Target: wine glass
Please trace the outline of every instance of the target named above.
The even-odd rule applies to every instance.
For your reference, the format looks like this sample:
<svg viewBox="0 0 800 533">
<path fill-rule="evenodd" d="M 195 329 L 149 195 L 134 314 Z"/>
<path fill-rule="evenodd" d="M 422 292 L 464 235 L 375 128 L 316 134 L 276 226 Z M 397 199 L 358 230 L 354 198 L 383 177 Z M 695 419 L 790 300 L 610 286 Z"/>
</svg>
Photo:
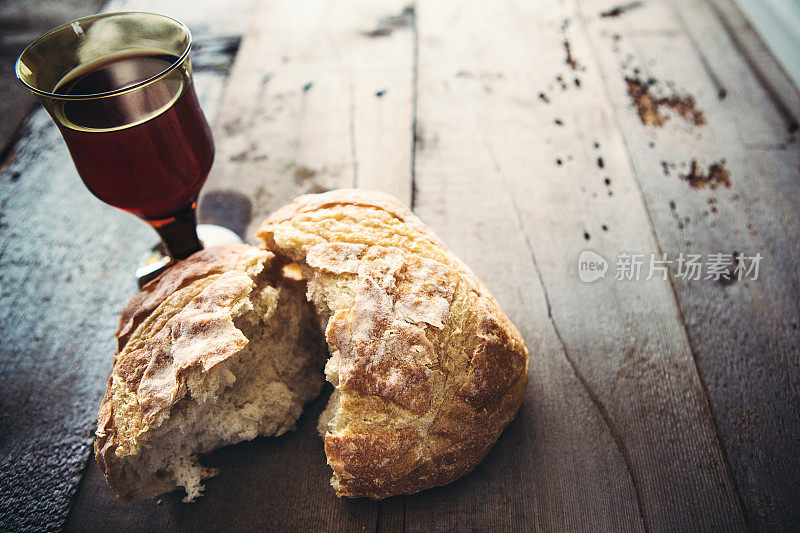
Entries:
<svg viewBox="0 0 800 533">
<path fill-rule="evenodd" d="M 164 256 L 151 258 L 135 272 L 141 286 L 176 261 L 183 259 L 202 248 L 195 216 L 196 201 L 214 160 L 214 145 L 210 129 L 201 109 L 193 86 L 190 59 L 191 33 L 183 23 L 163 15 L 140 12 L 124 12 L 93 15 L 59 26 L 32 42 L 18 58 L 15 71 L 20 81 L 38 97 L 59 128 L 82 180 L 89 190 L 102 201 L 140 217 L 151 225 L 161 237 Z M 216 226 L 201 225 L 199 229 L 204 243 L 242 242 L 235 233 Z"/>
</svg>

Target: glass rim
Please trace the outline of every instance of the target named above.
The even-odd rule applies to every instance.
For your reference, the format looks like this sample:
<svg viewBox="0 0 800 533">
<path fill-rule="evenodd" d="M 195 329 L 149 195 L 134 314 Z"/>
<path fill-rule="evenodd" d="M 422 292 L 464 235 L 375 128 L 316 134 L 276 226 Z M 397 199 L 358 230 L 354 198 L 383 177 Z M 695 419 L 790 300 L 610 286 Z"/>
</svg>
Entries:
<svg viewBox="0 0 800 533">
<path fill-rule="evenodd" d="M 64 23 L 53 28 L 35 39 L 25 47 L 16 60 L 14 69 L 17 79 L 28 89 L 35 94 L 58 100 L 87 100 L 105 98 L 119 95 L 134 91 L 151 84 L 168 74 L 180 65 L 190 53 L 193 42 L 193 38 L 190 30 L 186 24 L 170 16 L 158 13 L 143 11 L 123 11 L 119 12 L 101 13 L 78 18 Z M 63 94 L 46 91 L 32 86 L 23 79 L 20 73 L 20 66 L 22 58 L 29 49 L 35 45 L 40 43 L 53 34 L 73 25 L 79 22 L 96 20 L 123 15 L 139 15 L 139 14 L 156 16 L 173 21 L 186 33 L 187 39 L 186 47 L 177 59 L 158 73 L 135 84 L 111 91 L 87 94 Z"/>
</svg>

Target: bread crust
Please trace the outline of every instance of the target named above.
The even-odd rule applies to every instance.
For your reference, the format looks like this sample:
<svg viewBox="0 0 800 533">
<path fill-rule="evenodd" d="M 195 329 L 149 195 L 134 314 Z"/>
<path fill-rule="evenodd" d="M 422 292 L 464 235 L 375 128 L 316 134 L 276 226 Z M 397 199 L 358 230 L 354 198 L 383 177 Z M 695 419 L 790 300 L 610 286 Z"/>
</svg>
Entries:
<svg viewBox="0 0 800 533">
<path fill-rule="evenodd" d="M 450 482 L 468 473 L 481 461 L 518 410 L 528 381 L 528 353 L 522 338 L 488 290 L 471 272 L 411 211 L 387 194 L 360 190 L 341 190 L 303 196 L 274 213 L 257 230 L 267 249 L 300 265 L 309 277 L 309 296 L 327 320 L 326 338 L 333 353 L 329 368 L 341 402 L 324 436 L 325 452 L 335 475 L 332 482 L 338 496 L 379 498 L 411 493 Z"/>
<path fill-rule="evenodd" d="M 245 245 L 225 245 L 204 250 L 179 263 L 145 286 L 141 292 L 132 298 L 122 312 L 117 333 L 118 348 L 114 356 L 115 364 L 99 412 L 94 450 L 97 463 L 111 487 L 120 499 L 129 501 L 157 495 L 175 489 L 175 482 L 168 476 L 157 476 L 144 480 L 128 466 L 126 459 L 137 454 L 140 440 L 152 429 L 158 427 L 172 408 L 186 393 L 186 378 L 189 373 L 204 372 L 240 351 L 249 342 L 233 324 L 233 313 L 237 304 L 247 297 L 255 285 L 253 279 L 274 257 L 271 253 Z M 217 471 L 209 468 L 204 471 L 203 477 L 212 477 Z"/>
</svg>

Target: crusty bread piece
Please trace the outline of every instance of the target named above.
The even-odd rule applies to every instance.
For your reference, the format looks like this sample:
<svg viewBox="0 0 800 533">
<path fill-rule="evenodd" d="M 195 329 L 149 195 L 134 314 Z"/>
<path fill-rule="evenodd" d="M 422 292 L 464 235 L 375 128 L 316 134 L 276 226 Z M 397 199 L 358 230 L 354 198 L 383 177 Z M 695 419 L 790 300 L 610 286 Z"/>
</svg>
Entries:
<svg viewBox="0 0 800 533">
<path fill-rule="evenodd" d="M 332 354 L 326 366 L 326 377 L 336 388 L 320 422 L 326 454 L 333 471 L 332 484 L 339 496 L 381 498 L 445 484 L 471 471 L 480 462 L 517 411 L 528 381 L 528 352 L 520 335 L 483 284 L 415 215 L 387 194 L 354 190 L 340 190 L 300 197 L 271 216 L 257 231 L 268 249 L 299 266 L 307 283 L 307 295 L 317 308 Z"/>
<path fill-rule="evenodd" d="M 323 381 L 324 345 L 310 305 L 304 300 L 302 287 L 280 275 L 270 252 L 245 245 L 229 245 L 207 249 L 178 264 L 146 286 L 126 307 L 121 317 L 113 372 L 100 410 L 95 448 L 96 460 L 119 499 L 130 500 L 153 496 L 184 486 L 188 501 L 200 495 L 202 479 L 217 473 L 197 463 L 197 456 L 222 446 L 264 435 L 279 435 L 293 428 L 304 404 L 319 394 Z"/>
</svg>

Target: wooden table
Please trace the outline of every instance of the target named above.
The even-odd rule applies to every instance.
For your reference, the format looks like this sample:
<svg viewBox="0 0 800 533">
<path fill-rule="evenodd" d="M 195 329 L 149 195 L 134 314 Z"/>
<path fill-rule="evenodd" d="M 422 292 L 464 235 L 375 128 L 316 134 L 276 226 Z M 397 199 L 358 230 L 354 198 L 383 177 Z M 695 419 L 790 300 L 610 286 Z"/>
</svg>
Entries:
<svg viewBox="0 0 800 533">
<path fill-rule="evenodd" d="M 197 504 L 182 504 L 178 493 L 129 505 L 117 502 L 89 455 L 96 412 L 111 366 L 116 315 L 135 289 L 129 272 L 155 237 L 144 224 L 93 199 L 79 181 L 55 128 L 42 110 L 31 116 L 0 177 L 0 528 L 91 530 L 462 530 L 466 529 L 625 530 L 766 530 L 800 528 L 800 154 L 797 137 L 800 96 L 730 0 L 653 0 L 615 5 L 614 0 L 462 1 L 332 1 L 199 3 L 113 0 L 108 9 L 150 9 L 182 17 L 196 33 L 196 85 L 214 125 L 218 154 L 199 209 L 202 219 L 226 225 L 249 237 L 262 217 L 299 194 L 352 186 L 388 191 L 410 205 L 485 281 L 522 332 L 531 351 L 530 384 L 518 415 L 476 471 L 448 486 L 379 502 L 336 499 L 327 484 L 330 474 L 314 425 L 325 398 L 313 402 L 294 433 L 222 449 L 206 459 L 222 471 Z M 588 249 L 608 261 L 606 276 L 591 283 L 580 281 L 578 259 Z M 678 258 L 699 253 L 705 269 L 700 279 L 688 279 Z M 625 260 L 634 255 L 643 259 L 640 280 L 626 280 Z M 734 271 L 758 253 L 761 257 L 759 276 Z M 648 280 L 651 258 L 672 261 Z M 714 253 L 726 256 L 721 275 L 713 276 Z"/>
</svg>

